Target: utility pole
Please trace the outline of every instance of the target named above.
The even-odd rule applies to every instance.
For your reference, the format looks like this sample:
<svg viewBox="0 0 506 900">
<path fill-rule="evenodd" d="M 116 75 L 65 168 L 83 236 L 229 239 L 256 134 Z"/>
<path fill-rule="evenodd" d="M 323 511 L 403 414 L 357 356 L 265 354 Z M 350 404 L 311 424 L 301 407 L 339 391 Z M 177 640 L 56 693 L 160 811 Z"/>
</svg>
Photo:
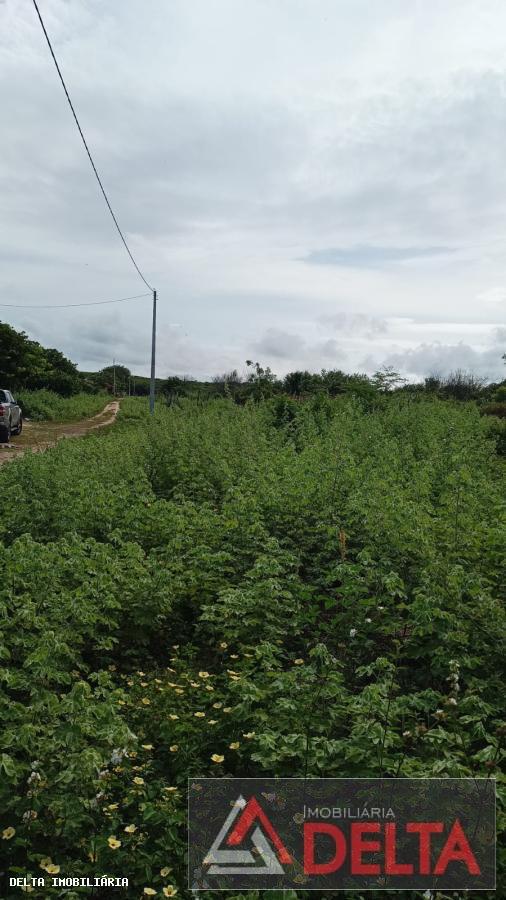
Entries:
<svg viewBox="0 0 506 900">
<path fill-rule="evenodd" d="M 116 380 L 115 363 L 115 359 L 113 359 L 113 396 L 116 396 Z"/>
<path fill-rule="evenodd" d="M 151 358 L 151 368 L 150 391 L 150 414 L 153 415 L 155 406 L 155 367 L 156 345 L 156 314 L 157 294 L 156 290 L 153 290 L 153 301 L 152 324 L 152 335 Z"/>
</svg>

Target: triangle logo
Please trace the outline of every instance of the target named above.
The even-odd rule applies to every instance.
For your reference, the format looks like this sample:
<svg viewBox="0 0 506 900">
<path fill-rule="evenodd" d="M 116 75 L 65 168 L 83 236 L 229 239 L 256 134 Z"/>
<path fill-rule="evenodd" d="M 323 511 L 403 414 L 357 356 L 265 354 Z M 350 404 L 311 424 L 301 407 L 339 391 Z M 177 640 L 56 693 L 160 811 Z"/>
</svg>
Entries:
<svg viewBox="0 0 506 900">
<path fill-rule="evenodd" d="M 292 863 L 292 858 L 281 839 L 255 797 L 251 797 L 247 802 L 243 797 L 239 795 L 204 860 L 204 865 L 209 866 L 208 875 L 227 874 L 278 875 L 284 873 L 283 865 Z M 240 847 L 246 841 L 252 850 Z"/>
</svg>

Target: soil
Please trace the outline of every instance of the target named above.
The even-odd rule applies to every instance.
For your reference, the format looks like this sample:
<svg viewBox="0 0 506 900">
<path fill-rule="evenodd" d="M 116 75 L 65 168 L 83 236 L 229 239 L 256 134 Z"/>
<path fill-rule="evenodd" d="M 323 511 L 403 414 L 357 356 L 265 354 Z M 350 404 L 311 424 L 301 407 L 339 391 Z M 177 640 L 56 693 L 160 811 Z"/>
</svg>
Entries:
<svg viewBox="0 0 506 900">
<path fill-rule="evenodd" d="M 75 422 L 64 423 L 60 422 L 23 422 L 23 429 L 20 436 L 12 436 L 10 444 L 0 444 L 0 466 L 4 463 L 22 457 L 26 451 L 41 452 L 56 445 L 61 439 L 79 437 L 114 423 L 119 409 L 119 401 L 112 401 L 98 414 L 93 417 Z"/>
</svg>

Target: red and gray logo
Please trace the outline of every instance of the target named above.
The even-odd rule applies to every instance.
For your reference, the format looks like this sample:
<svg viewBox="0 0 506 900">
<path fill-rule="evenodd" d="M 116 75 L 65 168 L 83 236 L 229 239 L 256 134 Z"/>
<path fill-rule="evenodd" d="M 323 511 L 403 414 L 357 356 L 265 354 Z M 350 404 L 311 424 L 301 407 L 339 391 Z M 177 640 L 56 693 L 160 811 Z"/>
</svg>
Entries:
<svg viewBox="0 0 506 900">
<path fill-rule="evenodd" d="M 231 810 L 216 837 L 204 860 L 208 875 L 230 874 L 237 875 L 282 875 L 284 871 L 283 866 L 293 862 L 292 858 L 269 819 L 253 795 L 247 802 L 241 794 L 234 803 Z"/>
</svg>

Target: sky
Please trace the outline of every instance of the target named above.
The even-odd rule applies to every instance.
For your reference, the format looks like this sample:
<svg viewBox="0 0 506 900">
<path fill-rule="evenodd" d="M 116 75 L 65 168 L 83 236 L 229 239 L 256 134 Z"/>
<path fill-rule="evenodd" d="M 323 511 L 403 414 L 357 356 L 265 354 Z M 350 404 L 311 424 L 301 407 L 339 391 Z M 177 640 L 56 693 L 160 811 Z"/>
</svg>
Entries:
<svg viewBox="0 0 506 900">
<path fill-rule="evenodd" d="M 157 374 L 206 378 L 256 360 L 280 375 L 299 369 L 373 373 L 388 364 L 412 380 L 461 368 L 493 381 L 505 378 L 506 322 L 506 4 L 499 0 L 224 0 L 39 0 L 41 12 L 99 171 L 136 260 L 158 294 Z M 21 307 L 84 302 L 133 296 L 145 290 L 127 256 L 101 197 L 68 107 L 32 4 L 26 0 L 0 0 L 0 302 L 18 308 L 0 308 L 0 318 L 47 346 L 56 346 L 87 371 L 118 362 L 143 375 L 150 371 L 151 298 L 63 311 Z"/>
</svg>

